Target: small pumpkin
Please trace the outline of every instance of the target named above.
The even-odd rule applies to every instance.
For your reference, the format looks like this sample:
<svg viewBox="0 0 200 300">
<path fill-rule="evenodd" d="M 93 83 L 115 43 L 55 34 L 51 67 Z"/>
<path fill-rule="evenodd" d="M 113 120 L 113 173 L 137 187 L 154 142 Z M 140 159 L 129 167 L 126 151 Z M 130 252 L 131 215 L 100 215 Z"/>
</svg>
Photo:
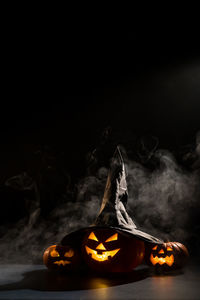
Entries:
<svg viewBox="0 0 200 300">
<path fill-rule="evenodd" d="M 132 270 L 142 262 L 144 255 L 144 242 L 132 237 L 125 233 L 111 228 L 102 228 L 94 227 L 91 231 L 87 232 L 83 240 L 82 250 L 84 259 L 87 265 L 92 269 L 101 272 L 128 272 Z"/>
<path fill-rule="evenodd" d="M 53 245 L 46 249 L 43 255 L 43 261 L 47 268 L 56 270 L 69 271 L 76 270 L 79 266 L 80 262 L 80 258 L 79 254 L 76 250 L 69 246 Z"/>
<path fill-rule="evenodd" d="M 165 243 L 151 246 L 146 248 L 146 252 L 145 257 L 147 264 L 148 264 L 155 267 L 157 271 L 167 271 L 174 270 L 180 268 L 182 268 L 186 263 L 189 256 L 189 254 L 187 248 L 182 244 L 178 242 L 167 242 Z"/>
</svg>

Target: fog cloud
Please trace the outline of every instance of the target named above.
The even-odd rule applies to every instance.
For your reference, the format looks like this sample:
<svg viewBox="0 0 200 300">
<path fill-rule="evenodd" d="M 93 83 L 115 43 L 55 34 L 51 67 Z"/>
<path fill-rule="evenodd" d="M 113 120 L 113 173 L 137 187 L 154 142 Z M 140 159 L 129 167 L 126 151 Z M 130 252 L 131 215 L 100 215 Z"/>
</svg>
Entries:
<svg viewBox="0 0 200 300">
<path fill-rule="evenodd" d="M 197 133 L 196 144 L 193 153 L 196 157 L 195 162 L 190 170 L 183 169 L 177 162 L 174 156 L 168 150 L 156 150 L 149 156 L 154 158 L 158 162 L 156 167 L 153 171 L 146 168 L 141 163 L 127 159 L 126 163 L 129 197 L 127 209 L 129 214 L 134 220 L 139 228 L 165 240 L 178 241 L 185 243 L 193 239 L 198 246 L 200 244 L 198 233 L 200 230 L 197 220 L 200 209 L 200 174 L 199 170 L 200 154 L 200 133 Z M 100 207 L 106 181 L 108 170 L 103 167 L 98 170 L 96 176 L 88 176 L 82 179 L 76 188 L 77 192 L 71 197 L 66 196 L 64 201 L 49 214 L 48 219 L 41 218 L 39 201 L 40 197 L 36 182 L 25 174 L 21 174 L 10 179 L 5 183 L 19 190 L 24 189 L 32 190 L 35 198 L 34 206 L 32 198 L 29 208 L 29 215 L 28 219 L 21 219 L 12 227 L 8 229 L 6 226 L 1 226 L 0 231 L 3 234 L 0 243 L 1 262 L 14 262 L 21 263 L 34 262 L 41 263 L 43 251 L 50 245 L 58 243 L 66 234 L 72 231 L 92 224 L 95 219 Z"/>
</svg>

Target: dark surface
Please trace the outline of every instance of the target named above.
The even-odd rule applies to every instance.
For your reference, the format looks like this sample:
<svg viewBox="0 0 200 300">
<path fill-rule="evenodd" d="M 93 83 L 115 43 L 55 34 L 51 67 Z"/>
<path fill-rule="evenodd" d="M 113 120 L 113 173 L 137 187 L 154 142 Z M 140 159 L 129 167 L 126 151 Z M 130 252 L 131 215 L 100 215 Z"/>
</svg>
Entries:
<svg viewBox="0 0 200 300">
<path fill-rule="evenodd" d="M 156 275 L 147 266 L 141 266 L 136 269 L 130 274 L 116 275 L 111 275 L 108 277 L 103 277 L 96 275 L 89 274 L 67 275 L 61 275 L 47 271 L 45 267 L 41 265 L 1 265 L 0 286 L 0 299 L 88 299 L 174 299 L 199 299 L 200 293 L 199 281 L 200 279 L 199 264 L 195 265 L 191 264 L 182 271 L 176 273 L 164 275 Z"/>
<path fill-rule="evenodd" d="M 30 260 L 31 251 L 26 251 L 22 239 L 28 245 L 40 245 L 42 236 L 35 242 L 33 225 L 39 229 L 42 219 L 48 228 L 57 223 L 49 217 L 52 211 L 66 203 L 74 203 L 77 196 L 77 184 L 86 174 L 95 175 L 100 166 L 107 167 L 116 145 L 120 144 L 124 146 L 130 159 L 137 161 L 151 170 L 157 167 L 157 160 L 148 159 L 152 149 L 167 149 L 174 154 L 182 169 L 199 172 L 200 164 L 199 156 L 195 151 L 195 135 L 200 129 L 200 53 L 198 43 L 199 29 L 196 25 L 189 22 L 186 16 L 175 26 L 169 17 L 163 22 L 159 20 L 152 24 L 153 16 L 148 20 L 142 15 L 139 21 L 134 22 L 137 10 L 131 11 L 130 24 L 122 26 L 120 17 L 109 26 L 101 16 L 96 25 L 81 11 L 82 19 L 75 13 L 71 21 L 64 10 L 64 17 L 60 16 L 60 9 L 57 22 L 55 15 L 37 8 L 37 13 L 23 13 L 22 9 L 18 14 L 13 6 L 5 16 L 2 40 L 2 78 L 0 124 L 1 147 L 0 152 L 0 225 L 0 237 L 4 236 L 18 221 L 23 220 L 18 231 L 11 232 L 11 239 L 4 239 L 1 245 L 6 242 L 1 254 L 17 262 L 16 254 L 20 253 L 20 242 Z M 189 267 L 184 273 L 176 276 L 152 277 L 142 271 L 138 281 L 132 278 L 133 282 L 111 282 L 95 279 L 93 284 L 103 288 L 88 290 L 87 278 L 82 285 L 80 278 L 70 281 L 71 291 L 50 292 L 49 284 L 45 284 L 45 272 L 41 266 L 2 265 L 0 275 L 3 284 L 12 283 L 9 290 L 0 293 L 2 298 L 31 299 L 37 298 L 56 299 L 119 299 L 199 299 L 199 274 L 198 267 Z M 199 255 L 199 220 L 200 210 L 199 203 L 191 200 L 191 206 L 187 204 L 188 217 L 186 229 L 189 237 L 191 251 Z M 4 185 L 6 181 L 16 175 L 25 178 L 33 178 L 34 185 L 21 184 L 21 191 Z M 146 154 L 140 139 L 149 136 L 156 137 Z M 39 218 L 29 217 L 39 208 Z M 18 238 L 28 224 L 28 229 L 18 242 Z M 14 245 L 10 255 L 8 249 L 7 245 Z M 50 242 L 55 242 L 56 232 Z M 25 171 L 28 176 L 21 176 Z M 176 214 L 181 217 L 178 209 Z M 13 284 L 16 279 L 19 283 Z"/>
</svg>

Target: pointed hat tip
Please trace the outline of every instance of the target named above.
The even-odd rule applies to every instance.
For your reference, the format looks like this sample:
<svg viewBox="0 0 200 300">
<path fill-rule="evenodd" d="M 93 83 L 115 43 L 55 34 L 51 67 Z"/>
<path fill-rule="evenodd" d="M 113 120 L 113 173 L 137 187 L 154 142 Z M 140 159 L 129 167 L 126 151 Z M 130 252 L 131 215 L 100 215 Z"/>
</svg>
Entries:
<svg viewBox="0 0 200 300">
<path fill-rule="evenodd" d="M 123 159 L 122 154 L 120 148 L 120 146 L 118 145 L 115 150 L 113 157 L 113 159 L 118 159 L 121 164 L 125 163 L 123 161 Z"/>
<path fill-rule="evenodd" d="M 124 177 L 126 177 L 125 167 L 122 155 L 121 150 L 119 146 L 117 146 L 114 153 L 110 163 L 110 167 L 109 174 L 111 180 L 114 180 L 123 174 Z"/>
</svg>

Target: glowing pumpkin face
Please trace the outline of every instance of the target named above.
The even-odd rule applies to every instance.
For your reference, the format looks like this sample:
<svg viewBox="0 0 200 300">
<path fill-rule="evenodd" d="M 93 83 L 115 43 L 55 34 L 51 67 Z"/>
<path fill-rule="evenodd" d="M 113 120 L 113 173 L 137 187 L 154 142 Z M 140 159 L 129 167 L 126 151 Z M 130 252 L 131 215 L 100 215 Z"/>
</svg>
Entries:
<svg viewBox="0 0 200 300">
<path fill-rule="evenodd" d="M 98 243 L 96 250 L 94 250 L 90 248 L 86 245 L 85 246 L 86 251 L 88 255 L 91 255 L 91 258 L 97 261 L 102 261 L 100 262 L 106 261 L 113 258 L 120 250 L 120 248 L 108 251 L 106 249 L 103 243 Z M 115 233 L 115 234 L 108 238 L 105 242 L 107 244 L 108 242 L 117 241 L 118 239 L 118 233 Z M 92 240 L 98 242 L 98 240 L 94 233 L 92 232 L 91 232 L 88 238 L 88 240 Z"/>
<path fill-rule="evenodd" d="M 109 272 L 123 272 L 130 271 L 139 264 L 140 264 L 143 258 L 144 254 L 144 246 L 143 242 L 135 239 L 127 235 L 122 232 L 114 230 L 110 228 L 97 228 L 86 234 L 84 240 L 82 249 L 84 258 L 89 267 L 98 271 Z"/>
<path fill-rule="evenodd" d="M 79 256 L 77 252 L 75 250 L 68 246 L 53 245 L 51 246 L 45 250 L 43 257 L 43 261 L 46 266 L 50 269 L 54 269 L 69 270 L 75 269 L 78 266 L 79 262 Z"/>
<path fill-rule="evenodd" d="M 160 245 L 155 245 L 151 248 L 149 252 L 147 251 L 148 255 L 147 259 L 149 264 L 153 266 L 157 269 L 163 271 L 167 271 L 171 269 L 176 269 L 182 267 L 186 262 L 189 255 L 188 252 L 186 248 L 183 244 L 176 242 L 168 242 Z"/>
<path fill-rule="evenodd" d="M 163 246 L 160 250 L 156 250 L 158 249 L 158 245 L 157 245 L 152 248 L 152 252 L 150 256 L 150 260 L 153 266 L 154 265 L 158 264 L 160 265 L 167 264 L 168 266 L 172 266 L 174 262 L 174 259 L 173 250 L 170 246 L 164 247 Z"/>
</svg>

